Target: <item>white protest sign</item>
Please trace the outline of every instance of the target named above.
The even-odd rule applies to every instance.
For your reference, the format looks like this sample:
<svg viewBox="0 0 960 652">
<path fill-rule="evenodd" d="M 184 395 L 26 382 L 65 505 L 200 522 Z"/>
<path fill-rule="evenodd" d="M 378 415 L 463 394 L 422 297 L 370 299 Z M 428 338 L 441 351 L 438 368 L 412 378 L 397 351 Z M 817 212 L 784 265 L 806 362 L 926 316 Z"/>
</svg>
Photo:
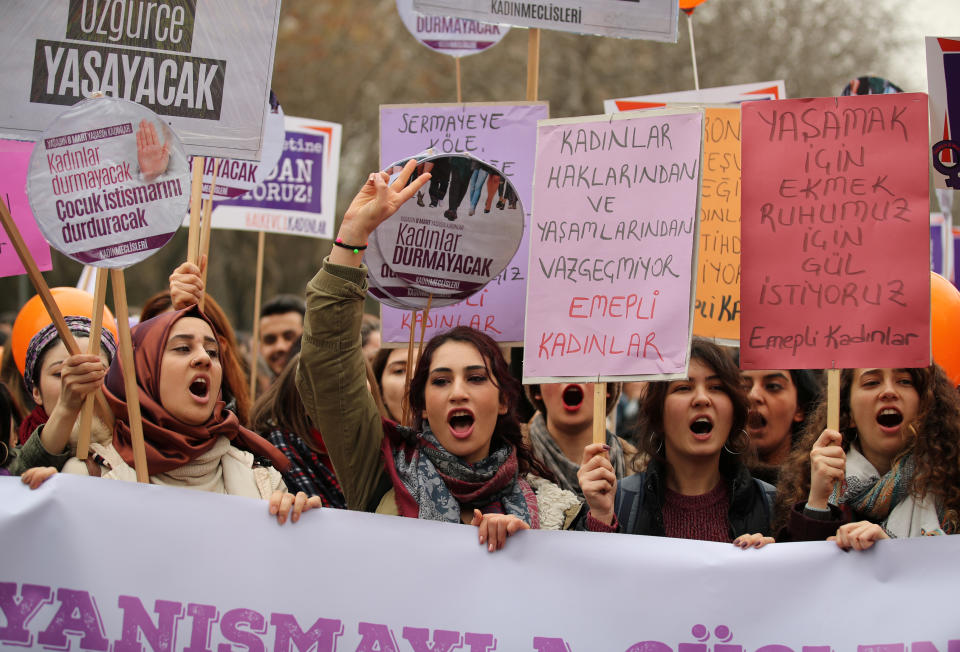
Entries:
<svg viewBox="0 0 960 652">
<path fill-rule="evenodd" d="M 64 112 L 47 129 L 32 151 L 27 181 L 30 204 L 41 231 L 51 246 L 78 262 L 111 268 L 123 268 L 147 258 L 168 242 L 178 228 L 189 201 L 191 179 L 185 151 L 176 134 L 149 109 L 129 101 L 104 97 L 81 102 Z"/>
<path fill-rule="evenodd" d="M 0 5 L 0 97 L 4 97 L 4 109 L 0 114 L 0 133 L 34 141 L 61 111 L 96 92 L 140 103 L 168 120 L 180 135 L 189 154 L 248 160 L 259 158 L 274 58 L 281 0 L 73 0 L 4 0 Z"/>
<path fill-rule="evenodd" d="M 661 107 L 669 103 L 736 104 L 748 101 L 771 99 L 784 99 L 786 95 L 784 81 L 761 82 L 656 94 L 604 100 L 604 112 L 609 113 L 638 109 Z"/>
<path fill-rule="evenodd" d="M 9 561 L 0 569 L 0 648 L 207 650 L 229 649 L 276 650 L 435 652 L 709 652 L 951 652 L 960 646 L 960 627 L 954 593 L 960 582 L 960 536 L 944 536 L 879 542 L 871 551 L 846 553 L 830 542 L 772 544 L 760 550 L 680 539 L 572 532 L 523 531 L 508 540 L 505 549 L 490 555 L 472 527 L 328 509 L 305 513 L 298 523 L 280 526 L 267 513 L 267 502 L 182 489 L 59 475 L 32 492 L 16 478 L 0 478 L 0 546 Z M 843 611 L 827 617 L 815 617 L 810 596 L 843 594 L 853 586 L 857 596 L 843 601 Z M 268 569 L 264 551 L 301 553 Z M 892 608 L 877 606 L 881 596 L 896 596 Z M 604 597 L 599 600 L 575 600 L 586 592 Z"/>
<path fill-rule="evenodd" d="M 421 14 L 413 9 L 413 0 L 397 0 L 398 13 L 405 26 L 418 41 L 430 49 L 454 57 L 461 57 L 481 52 L 498 43 L 509 30 L 509 26 L 481 22 L 476 20 L 452 17 Z"/>
<path fill-rule="evenodd" d="M 677 0 L 554 0 L 546 1 L 508 0 L 414 0 L 414 9 L 425 14 L 456 16 L 492 23 L 504 23 L 512 25 L 614 37 L 676 42 L 679 7 Z"/>
<path fill-rule="evenodd" d="M 289 116 L 284 116 L 285 136 L 281 143 L 280 157 L 275 167 L 265 175 L 264 179 L 245 195 L 230 200 L 215 202 L 211 220 L 211 228 L 256 231 L 332 239 L 336 213 L 336 195 L 342 134 L 342 126 L 336 123 Z"/>
</svg>

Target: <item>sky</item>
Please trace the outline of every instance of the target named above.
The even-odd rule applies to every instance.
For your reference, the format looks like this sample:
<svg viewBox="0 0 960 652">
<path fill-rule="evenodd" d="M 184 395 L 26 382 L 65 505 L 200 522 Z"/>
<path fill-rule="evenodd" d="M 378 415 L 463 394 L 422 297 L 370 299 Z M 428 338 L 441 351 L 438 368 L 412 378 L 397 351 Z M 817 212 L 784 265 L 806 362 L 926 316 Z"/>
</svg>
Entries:
<svg viewBox="0 0 960 652">
<path fill-rule="evenodd" d="M 903 33 L 909 43 L 901 50 L 900 61 L 891 71 L 890 79 L 906 91 L 927 91 L 926 59 L 924 37 L 929 36 L 949 36 L 960 37 L 960 0 L 883 0 L 889 4 L 897 6 L 903 17 Z M 866 7 L 871 0 L 862 0 L 861 4 Z"/>
</svg>

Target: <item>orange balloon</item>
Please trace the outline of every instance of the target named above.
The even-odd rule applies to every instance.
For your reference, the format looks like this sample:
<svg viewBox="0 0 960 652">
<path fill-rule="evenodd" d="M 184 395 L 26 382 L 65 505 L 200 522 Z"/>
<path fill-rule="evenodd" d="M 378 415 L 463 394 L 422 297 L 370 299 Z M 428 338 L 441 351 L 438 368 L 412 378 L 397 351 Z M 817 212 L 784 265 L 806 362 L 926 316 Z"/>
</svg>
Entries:
<svg viewBox="0 0 960 652">
<path fill-rule="evenodd" d="M 954 386 L 960 386 L 960 331 L 956 328 L 960 321 L 960 291 L 945 278 L 931 271 L 931 326 L 932 352 L 934 361 L 944 369 Z"/>
<path fill-rule="evenodd" d="M 22 375 L 24 371 L 28 347 L 33 336 L 46 326 L 52 323 L 52 319 L 47 312 L 39 295 L 35 295 L 21 308 L 13 325 L 10 341 L 15 362 Z M 55 302 L 64 316 L 81 316 L 93 319 L 94 298 L 92 294 L 73 287 L 57 287 L 50 290 Z M 113 315 L 105 305 L 103 318 L 104 326 L 117 338 L 117 326 Z"/>
<path fill-rule="evenodd" d="M 679 8 L 685 11 L 690 12 L 696 7 L 707 0 L 679 0 Z"/>
</svg>

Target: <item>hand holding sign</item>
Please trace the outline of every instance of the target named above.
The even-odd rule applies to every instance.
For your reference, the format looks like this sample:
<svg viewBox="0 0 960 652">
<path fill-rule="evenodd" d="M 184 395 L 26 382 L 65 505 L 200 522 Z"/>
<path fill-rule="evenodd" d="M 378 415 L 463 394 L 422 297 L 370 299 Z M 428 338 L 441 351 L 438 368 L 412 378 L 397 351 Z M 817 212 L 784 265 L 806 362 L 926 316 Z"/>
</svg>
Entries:
<svg viewBox="0 0 960 652">
<path fill-rule="evenodd" d="M 160 144 L 156 129 L 152 123 L 145 119 L 140 122 L 136 135 L 137 143 L 137 155 L 139 167 L 145 181 L 149 182 L 165 172 L 168 166 L 170 153 L 169 144 L 169 134 L 165 139 L 164 144 Z"/>
</svg>

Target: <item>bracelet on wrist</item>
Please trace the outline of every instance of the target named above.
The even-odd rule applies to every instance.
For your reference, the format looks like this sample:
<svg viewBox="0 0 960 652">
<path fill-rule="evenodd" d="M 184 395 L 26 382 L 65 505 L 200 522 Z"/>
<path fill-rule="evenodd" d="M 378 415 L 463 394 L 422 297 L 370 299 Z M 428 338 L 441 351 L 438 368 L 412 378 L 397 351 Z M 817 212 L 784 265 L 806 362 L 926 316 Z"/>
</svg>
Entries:
<svg viewBox="0 0 960 652">
<path fill-rule="evenodd" d="M 367 242 L 362 245 L 352 245 L 344 243 L 341 238 L 337 237 L 334 241 L 334 245 L 343 248 L 350 250 L 355 254 L 359 254 L 359 253 L 367 248 L 368 244 Z"/>
</svg>

